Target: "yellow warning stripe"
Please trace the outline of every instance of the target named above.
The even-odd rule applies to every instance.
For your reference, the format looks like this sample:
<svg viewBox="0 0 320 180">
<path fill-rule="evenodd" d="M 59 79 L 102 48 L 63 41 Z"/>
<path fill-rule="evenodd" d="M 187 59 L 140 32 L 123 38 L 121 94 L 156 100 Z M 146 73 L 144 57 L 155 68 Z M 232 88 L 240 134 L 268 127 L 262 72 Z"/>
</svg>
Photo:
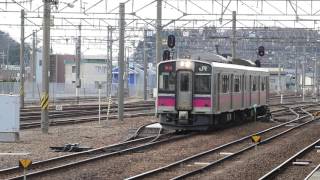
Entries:
<svg viewBox="0 0 320 180">
<path fill-rule="evenodd" d="M 41 105 L 42 110 L 48 109 L 49 101 L 49 97 L 48 93 L 44 93 L 41 98 L 40 107 Z"/>
<path fill-rule="evenodd" d="M 24 95 L 24 88 L 25 87 L 21 86 L 19 92 L 21 97 L 22 96 Z"/>
</svg>

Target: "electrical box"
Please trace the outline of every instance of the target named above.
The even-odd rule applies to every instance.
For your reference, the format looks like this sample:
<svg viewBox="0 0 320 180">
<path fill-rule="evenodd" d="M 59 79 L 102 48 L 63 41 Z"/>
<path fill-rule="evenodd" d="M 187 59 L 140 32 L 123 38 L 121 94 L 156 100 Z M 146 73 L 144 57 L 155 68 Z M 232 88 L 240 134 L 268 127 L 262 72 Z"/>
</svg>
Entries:
<svg viewBox="0 0 320 180">
<path fill-rule="evenodd" d="M 8 95 L 0 94 L 0 110 L 1 108 L 0 115 L 0 124 L 1 122 L 0 129 L 0 142 L 12 142 L 17 141 L 19 140 L 20 120 L 20 96 L 16 95 Z"/>
</svg>

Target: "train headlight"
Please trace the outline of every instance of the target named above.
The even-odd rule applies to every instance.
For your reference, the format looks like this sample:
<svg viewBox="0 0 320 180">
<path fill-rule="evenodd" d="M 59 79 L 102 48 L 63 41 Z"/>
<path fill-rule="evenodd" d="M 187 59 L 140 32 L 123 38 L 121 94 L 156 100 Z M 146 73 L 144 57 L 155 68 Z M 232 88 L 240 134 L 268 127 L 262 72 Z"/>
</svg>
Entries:
<svg viewBox="0 0 320 180">
<path fill-rule="evenodd" d="M 191 66 L 191 62 L 189 61 L 180 61 L 180 67 L 190 68 Z"/>
<path fill-rule="evenodd" d="M 185 63 L 185 67 L 190 68 L 191 66 L 191 62 L 190 61 L 186 61 Z"/>
</svg>

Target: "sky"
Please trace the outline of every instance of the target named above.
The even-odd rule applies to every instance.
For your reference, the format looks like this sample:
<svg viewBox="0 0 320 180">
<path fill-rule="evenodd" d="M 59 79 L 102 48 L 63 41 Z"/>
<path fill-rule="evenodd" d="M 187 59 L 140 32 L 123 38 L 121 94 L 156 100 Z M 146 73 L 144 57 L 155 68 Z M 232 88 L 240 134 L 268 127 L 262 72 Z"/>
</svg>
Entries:
<svg viewBox="0 0 320 180">
<path fill-rule="evenodd" d="M 87 55 L 94 54 L 106 54 L 107 34 L 107 26 L 110 25 L 114 27 L 118 26 L 119 11 L 118 7 L 120 2 L 126 2 L 125 8 L 126 12 L 126 46 L 135 46 L 139 40 L 143 38 L 143 29 L 155 30 L 156 6 L 156 1 L 152 0 L 60 0 L 58 5 L 52 7 L 52 17 L 54 26 L 52 26 L 51 31 L 52 46 L 54 53 L 58 53 L 75 54 L 75 39 L 79 35 L 78 24 L 82 25 L 81 35 L 83 36 L 82 43 L 82 53 Z M 234 0 L 229 1 L 215 0 L 163 0 L 162 5 L 162 9 L 163 25 L 169 24 L 164 28 L 194 28 L 208 26 L 215 26 L 219 28 L 231 28 L 231 11 L 237 11 L 237 28 L 263 27 L 268 26 L 306 28 L 311 28 L 318 29 L 320 22 L 320 4 L 320 0 L 301 0 L 294 4 L 296 1 L 291 1 L 293 4 L 280 0 L 276 1 Z M 37 47 L 42 47 L 42 30 L 41 30 L 43 11 L 42 0 L 36 0 L 12 1 L 0 0 L 0 29 L 10 34 L 16 41 L 20 42 L 20 10 L 23 9 L 27 12 L 25 16 L 25 31 L 26 43 L 31 43 L 31 34 L 35 29 L 37 32 L 38 42 Z M 118 30 L 114 29 L 113 39 L 116 40 L 118 36 Z M 114 54 L 117 54 L 117 41 L 114 42 Z M 286 13 L 288 16 L 281 15 Z"/>
</svg>

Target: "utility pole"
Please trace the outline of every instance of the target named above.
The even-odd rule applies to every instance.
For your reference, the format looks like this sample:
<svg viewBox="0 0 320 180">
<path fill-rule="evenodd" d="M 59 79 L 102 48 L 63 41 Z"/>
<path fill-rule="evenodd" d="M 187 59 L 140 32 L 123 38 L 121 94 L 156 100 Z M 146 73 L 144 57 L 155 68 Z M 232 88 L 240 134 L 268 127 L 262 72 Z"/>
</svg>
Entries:
<svg viewBox="0 0 320 180">
<path fill-rule="evenodd" d="M 161 60 L 161 52 L 162 46 L 161 48 L 162 44 L 161 36 L 162 26 L 161 28 L 162 24 L 162 0 L 157 0 L 157 12 L 156 29 L 156 63 L 159 63 Z"/>
<path fill-rule="evenodd" d="M 79 27 L 79 33 L 76 45 L 76 92 L 77 104 L 79 104 L 79 95 L 81 86 L 80 71 L 81 54 L 81 25 L 77 26 Z"/>
<path fill-rule="evenodd" d="M 120 3 L 119 8 L 119 30 L 120 28 L 119 35 L 119 52 L 118 67 L 119 65 L 118 72 L 119 72 L 118 77 L 119 81 L 118 102 L 118 118 L 121 122 L 123 120 L 124 102 L 124 59 L 124 42 L 125 24 L 125 5 L 124 3 Z"/>
<path fill-rule="evenodd" d="M 9 60 L 10 48 L 10 43 L 12 42 L 9 42 L 7 46 L 8 46 L 7 49 L 6 63 L 6 65 L 10 65 L 8 64 Z"/>
<path fill-rule="evenodd" d="M 42 67 L 42 86 L 41 107 L 41 126 L 42 132 L 47 134 L 49 130 L 49 119 L 48 115 L 49 97 L 49 88 L 48 69 L 50 58 L 50 54 L 49 56 L 50 50 L 50 12 L 51 0 L 44 0 L 43 25 L 43 53 L 42 62 L 43 60 Z"/>
<path fill-rule="evenodd" d="M 305 98 L 305 72 L 304 63 L 306 62 L 302 61 L 302 97 L 303 95 L 302 99 L 304 102 Z"/>
<path fill-rule="evenodd" d="M 129 69 L 128 65 L 129 64 L 128 62 L 129 58 L 128 57 L 129 51 L 129 47 L 125 47 L 124 56 L 125 61 L 124 62 L 124 94 L 126 97 L 129 93 L 128 88 L 128 67 Z"/>
<path fill-rule="evenodd" d="M 31 76 L 32 84 L 32 96 L 34 99 L 35 87 L 35 83 L 36 67 L 35 69 L 36 65 L 35 67 L 36 63 L 36 40 L 35 31 L 33 31 L 32 36 L 33 37 L 32 42 L 32 54 L 31 59 L 32 57 L 31 66 L 31 73 L 32 71 L 31 75 L 32 77 Z"/>
<path fill-rule="evenodd" d="M 24 43 L 24 14 L 25 16 L 24 10 L 21 10 L 21 36 L 20 53 L 20 108 L 24 108 L 24 80 L 25 76 L 24 53 L 24 48 L 25 50 Z"/>
<path fill-rule="evenodd" d="M 112 84 L 112 42 L 113 44 L 112 37 L 112 27 L 110 26 L 108 26 L 108 40 L 107 47 L 108 45 L 107 54 L 107 60 L 108 58 L 107 63 L 107 96 L 108 98 L 111 94 Z"/>
<path fill-rule="evenodd" d="M 297 97 L 298 89 L 298 73 L 297 70 L 298 72 L 297 58 L 295 55 L 295 97 Z"/>
<path fill-rule="evenodd" d="M 129 56 L 130 51 L 130 47 L 128 45 L 127 49 L 126 60 L 126 67 L 125 65 L 126 69 L 126 73 L 125 73 L 126 75 L 124 81 L 125 79 L 125 86 L 126 84 L 125 93 L 126 91 L 128 98 L 129 96 L 129 81 L 128 81 L 130 69 L 129 66 L 130 54 Z"/>
<path fill-rule="evenodd" d="M 146 49 L 147 51 L 146 47 L 147 31 L 148 30 L 144 30 L 144 37 L 143 50 L 144 54 L 143 52 L 144 62 L 144 84 L 143 82 L 144 87 L 143 85 L 144 100 L 147 100 L 147 72 L 148 74 L 147 67 L 147 58 Z"/>
<path fill-rule="evenodd" d="M 236 11 L 232 11 L 232 60 L 236 59 Z"/>
<path fill-rule="evenodd" d="M 277 91 L 278 89 L 278 94 L 281 94 L 281 68 L 280 61 L 280 57 L 278 57 L 278 87 Z"/>
<path fill-rule="evenodd" d="M 314 90 L 313 94 L 314 92 L 314 96 L 316 103 L 318 101 L 317 98 L 318 98 L 317 95 L 317 83 L 318 85 L 317 79 L 318 81 L 317 76 L 317 59 L 315 56 L 314 74 L 314 78 L 313 76 L 314 82 Z"/>
</svg>

